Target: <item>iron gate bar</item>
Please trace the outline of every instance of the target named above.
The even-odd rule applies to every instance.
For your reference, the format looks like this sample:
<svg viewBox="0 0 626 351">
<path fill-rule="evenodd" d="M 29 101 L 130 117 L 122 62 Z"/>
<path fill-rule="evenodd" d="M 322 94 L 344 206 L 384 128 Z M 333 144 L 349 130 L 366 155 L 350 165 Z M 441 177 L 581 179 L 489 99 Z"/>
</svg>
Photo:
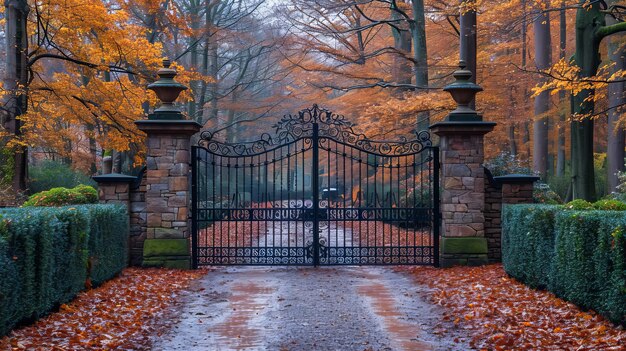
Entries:
<svg viewBox="0 0 626 351">
<path fill-rule="evenodd" d="M 419 132 L 415 140 L 375 141 L 353 131 L 352 124 L 343 117 L 314 106 L 295 115 L 287 115 L 277 123 L 275 136 L 263 134 L 260 140 L 234 144 L 216 141 L 210 132 L 203 132 L 197 146 L 192 147 L 192 244 L 193 266 L 212 264 L 268 265 L 273 264 L 317 265 L 338 264 L 421 264 L 438 265 L 439 237 L 439 161 L 438 148 L 432 146 L 428 132 Z M 325 196 L 320 198 L 321 189 L 326 189 Z"/>
</svg>

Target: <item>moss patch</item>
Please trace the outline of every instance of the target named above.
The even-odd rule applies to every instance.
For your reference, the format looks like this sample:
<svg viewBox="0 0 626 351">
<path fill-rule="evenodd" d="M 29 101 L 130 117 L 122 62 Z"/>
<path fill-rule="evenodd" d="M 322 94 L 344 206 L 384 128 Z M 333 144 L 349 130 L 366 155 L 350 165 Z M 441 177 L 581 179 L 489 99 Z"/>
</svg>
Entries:
<svg viewBox="0 0 626 351">
<path fill-rule="evenodd" d="M 189 243 L 188 239 L 148 239 L 144 241 L 143 255 L 145 260 L 148 260 L 153 257 L 174 256 L 190 256 Z"/>
<path fill-rule="evenodd" d="M 482 237 L 446 237 L 442 239 L 442 246 L 443 254 L 487 254 L 488 252 L 487 242 L 486 238 Z"/>
</svg>

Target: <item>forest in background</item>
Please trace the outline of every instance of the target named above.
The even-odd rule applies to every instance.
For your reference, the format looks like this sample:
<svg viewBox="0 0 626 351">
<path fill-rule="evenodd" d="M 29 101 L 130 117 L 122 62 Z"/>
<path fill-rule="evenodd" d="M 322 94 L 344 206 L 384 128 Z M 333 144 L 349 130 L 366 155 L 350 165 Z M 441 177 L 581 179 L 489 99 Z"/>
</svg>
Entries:
<svg viewBox="0 0 626 351">
<path fill-rule="evenodd" d="M 180 73 L 177 79 L 191 88 L 179 99 L 186 114 L 226 141 L 254 140 L 263 132 L 268 132 L 280 116 L 318 104 L 355 122 L 357 130 L 374 139 L 398 139 L 444 118 L 455 104 L 442 88 L 453 81 L 452 73 L 458 66 L 461 37 L 476 35 L 476 48 L 475 71 L 476 81 L 486 90 L 477 96 L 476 107 L 485 119 L 499 124 L 486 138 L 486 155 L 495 169 L 537 172 L 560 196 L 591 199 L 610 193 L 618 184 L 617 171 L 624 169 L 624 39 L 625 1 L 579 0 L 514 0 L 510 1 L 466 0 L 133 0 L 105 1 L 63 0 L 23 1 L 9 0 L 3 10 L 2 121 L 2 143 L 0 171 L 5 188 L 27 189 L 29 167 L 31 176 L 53 161 L 87 176 L 99 172 L 103 155 L 113 155 L 115 172 L 131 173 L 143 162 L 143 135 L 132 122 L 145 117 L 157 100 L 145 87 L 153 80 L 164 56 L 172 60 Z M 472 16 L 477 18 L 477 27 L 472 27 Z"/>
</svg>

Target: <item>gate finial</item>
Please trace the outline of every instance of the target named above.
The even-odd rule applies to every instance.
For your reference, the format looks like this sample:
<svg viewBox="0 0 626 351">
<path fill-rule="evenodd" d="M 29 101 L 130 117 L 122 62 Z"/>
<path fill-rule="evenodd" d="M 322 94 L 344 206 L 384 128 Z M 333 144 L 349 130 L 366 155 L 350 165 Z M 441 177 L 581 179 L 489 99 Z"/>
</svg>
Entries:
<svg viewBox="0 0 626 351">
<path fill-rule="evenodd" d="M 163 61 L 163 68 L 159 69 L 157 73 L 160 79 L 147 86 L 148 89 L 154 91 L 161 102 L 161 106 L 155 109 L 153 113 L 148 116 L 148 119 L 167 120 L 177 120 L 184 119 L 179 109 L 175 107 L 173 103 L 178 97 L 182 91 L 188 89 L 186 86 L 174 80 L 177 75 L 176 69 L 170 67 L 172 62 L 166 58 Z"/>
</svg>

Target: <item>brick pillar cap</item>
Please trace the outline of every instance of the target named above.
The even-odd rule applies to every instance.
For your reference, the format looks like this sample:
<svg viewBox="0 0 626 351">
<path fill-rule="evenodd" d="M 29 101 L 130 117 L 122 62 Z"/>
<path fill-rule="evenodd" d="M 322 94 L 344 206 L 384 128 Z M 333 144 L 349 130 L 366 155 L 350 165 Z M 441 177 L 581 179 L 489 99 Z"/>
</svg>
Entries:
<svg viewBox="0 0 626 351">
<path fill-rule="evenodd" d="M 137 177 L 133 176 L 126 175 L 118 173 L 110 173 L 112 174 L 107 174 L 103 175 L 93 176 L 92 179 L 98 183 L 131 183 L 135 181 L 136 181 Z"/>
<path fill-rule="evenodd" d="M 475 121 L 444 121 L 433 124 L 429 127 L 435 134 L 440 135 L 463 134 L 472 134 L 483 135 L 488 133 L 492 131 L 498 123 L 493 122 Z"/>
<path fill-rule="evenodd" d="M 537 176 L 536 176 L 521 174 L 509 174 L 511 175 L 500 176 L 494 177 L 494 181 L 501 184 L 522 183 L 533 183 L 539 180 L 541 178 Z"/>
</svg>

